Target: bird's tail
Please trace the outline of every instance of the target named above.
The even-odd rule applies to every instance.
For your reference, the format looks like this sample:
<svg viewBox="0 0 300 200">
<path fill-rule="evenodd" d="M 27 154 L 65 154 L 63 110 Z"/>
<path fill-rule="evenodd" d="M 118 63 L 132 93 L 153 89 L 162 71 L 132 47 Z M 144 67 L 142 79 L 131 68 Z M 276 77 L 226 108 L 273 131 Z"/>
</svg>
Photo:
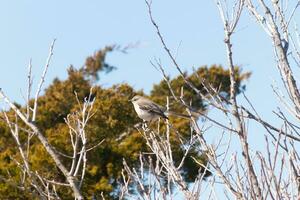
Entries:
<svg viewBox="0 0 300 200">
<path fill-rule="evenodd" d="M 165 114 L 167 116 L 171 116 L 169 115 L 174 116 L 186 119 L 191 119 L 191 117 L 193 117 L 198 118 L 199 116 L 195 113 L 191 113 L 191 115 L 189 115 L 178 113 L 171 111 L 166 111 Z"/>
</svg>

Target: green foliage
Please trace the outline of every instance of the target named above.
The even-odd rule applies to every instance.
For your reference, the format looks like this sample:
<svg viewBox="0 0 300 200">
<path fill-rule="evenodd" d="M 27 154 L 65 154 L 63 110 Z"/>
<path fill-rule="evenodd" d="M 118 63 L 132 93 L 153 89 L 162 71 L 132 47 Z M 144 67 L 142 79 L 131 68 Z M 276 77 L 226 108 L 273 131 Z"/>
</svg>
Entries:
<svg viewBox="0 0 300 200">
<path fill-rule="evenodd" d="M 192 75 L 185 74 L 185 78 L 195 86 L 203 95 L 207 95 L 207 90 L 203 86 L 203 84 L 208 84 L 217 90 L 222 93 L 225 98 L 229 98 L 230 81 L 229 74 L 229 70 L 224 69 L 221 65 L 212 65 L 211 67 L 203 66 L 199 67 Z M 189 87 L 181 76 L 178 76 L 170 80 L 170 77 L 166 77 L 169 79 L 170 85 L 176 96 L 179 97 L 181 94 L 182 88 L 184 93 L 184 99 L 187 103 L 192 102 L 192 107 L 198 110 L 202 110 L 205 109 L 205 103 L 198 94 L 197 96 L 195 92 L 190 86 Z M 180 110 L 179 104 L 175 102 L 173 98 L 167 83 L 163 80 L 158 84 L 154 85 L 153 89 L 151 92 L 151 96 L 154 100 L 162 105 L 166 105 L 166 96 L 172 97 L 170 99 L 170 106 L 172 110 Z M 237 90 L 237 94 L 238 94 L 245 89 L 245 86 L 241 84 L 243 80 L 247 79 L 250 75 L 250 73 L 242 73 L 240 67 L 235 67 L 235 77 Z"/>
<path fill-rule="evenodd" d="M 100 196 L 102 191 L 107 198 L 117 198 L 120 185 L 121 171 L 123 167 L 122 160 L 126 160 L 130 166 L 138 166 L 140 153 L 149 151 L 142 136 L 135 130 L 134 125 L 141 121 L 137 117 L 131 104 L 128 100 L 137 92 L 130 86 L 126 84 L 120 84 L 106 89 L 99 86 L 94 87 L 93 94 L 96 98 L 94 105 L 95 113 L 87 128 L 88 147 L 92 146 L 105 138 L 105 142 L 88 153 L 88 163 L 86 171 L 86 177 L 82 187 L 83 195 L 89 199 Z M 107 48 L 86 59 L 85 66 L 77 70 L 70 66 L 68 70 L 68 78 L 64 80 L 55 79 L 51 85 L 46 89 L 44 95 L 38 98 L 39 105 L 36 124 L 55 148 L 64 154 L 71 155 L 72 151 L 69 136 L 68 128 L 64 122 L 64 118 L 70 113 L 74 112 L 78 107 L 74 92 L 78 95 L 79 100 L 83 101 L 89 94 L 93 81 L 99 79 L 99 72 L 112 70 L 105 62 L 106 53 L 113 50 L 112 46 Z M 35 195 L 27 182 L 21 184 L 20 175 L 21 171 L 13 160 L 21 161 L 16 145 L 10 134 L 9 130 L 3 121 L 0 121 L 0 199 L 35 199 Z M 31 141 L 29 155 L 31 167 L 50 180 L 54 179 L 62 182 L 66 180 L 35 136 Z M 228 96 L 229 86 L 229 72 L 220 66 L 205 67 L 197 68 L 196 74 L 190 75 L 186 74 L 187 78 L 201 91 L 205 93 L 199 78 L 212 85 Z M 182 172 L 187 182 L 192 182 L 199 171 L 203 170 L 193 159 L 204 164 L 208 161 L 204 152 L 199 152 L 195 146 L 187 157 Z M 181 87 L 183 87 L 186 100 L 193 101 L 193 106 L 198 109 L 205 110 L 205 102 L 186 85 L 181 76 L 169 79 L 172 87 L 176 95 L 180 95 Z M 166 105 L 166 96 L 172 96 L 165 81 L 161 82 L 153 87 L 150 98 L 162 105 Z M 171 118 L 172 122 L 184 140 L 190 136 L 189 123 L 186 119 Z M 173 130 L 171 138 L 175 161 L 178 165 L 184 152 L 181 143 Z M 238 92 L 242 91 L 244 88 L 241 84 L 250 74 L 241 72 L 237 66 L 236 71 L 236 77 Z M 72 199 L 71 190 L 60 185 L 57 190 L 62 199 Z M 179 112 L 183 112 L 183 108 L 171 98 L 171 108 Z M 26 133 L 21 132 L 22 142 L 26 143 Z M 65 163 L 69 163 L 68 158 L 61 157 Z M 23 186 L 22 190 L 15 186 Z M 125 137 L 119 137 L 126 132 Z"/>
<path fill-rule="evenodd" d="M 107 53 L 113 51 L 115 47 L 116 46 L 108 46 L 103 49 L 99 51 L 97 51 L 94 55 L 87 58 L 85 63 L 85 67 L 82 68 L 84 75 L 89 76 L 93 79 L 95 80 L 99 80 L 99 76 L 98 72 L 100 71 L 104 71 L 107 73 L 115 69 L 115 67 L 108 64 L 109 63 L 104 62 Z"/>
</svg>

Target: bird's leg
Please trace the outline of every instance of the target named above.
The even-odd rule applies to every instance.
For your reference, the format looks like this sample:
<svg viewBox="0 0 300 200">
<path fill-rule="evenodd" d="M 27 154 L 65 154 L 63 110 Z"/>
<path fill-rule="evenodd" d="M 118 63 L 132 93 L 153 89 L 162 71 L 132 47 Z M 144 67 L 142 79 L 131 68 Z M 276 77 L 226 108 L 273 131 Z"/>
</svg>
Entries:
<svg viewBox="0 0 300 200">
<path fill-rule="evenodd" d="M 144 130 L 147 130 L 148 126 L 147 128 L 147 124 L 145 120 L 143 120 L 142 127 Z"/>
</svg>

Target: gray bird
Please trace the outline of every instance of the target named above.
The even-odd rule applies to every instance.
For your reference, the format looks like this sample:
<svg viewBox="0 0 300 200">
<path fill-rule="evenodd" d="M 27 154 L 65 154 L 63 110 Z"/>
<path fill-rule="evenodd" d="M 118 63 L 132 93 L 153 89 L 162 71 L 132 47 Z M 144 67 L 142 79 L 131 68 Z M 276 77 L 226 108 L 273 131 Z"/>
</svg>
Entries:
<svg viewBox="0 0 300 200">
<path fill-rule="evenodd" d="M 138 95 L 135 95 L 130 101 L 133 103 L 134 107 L 135 110 L 139 118 L 143 119 L 145 121 L 154 121 L 161 117 L 165 119 L 169 119 L 168 118 L 165 114 L 166 109 L 160 106 L 149 99 Z"/>
</svg>

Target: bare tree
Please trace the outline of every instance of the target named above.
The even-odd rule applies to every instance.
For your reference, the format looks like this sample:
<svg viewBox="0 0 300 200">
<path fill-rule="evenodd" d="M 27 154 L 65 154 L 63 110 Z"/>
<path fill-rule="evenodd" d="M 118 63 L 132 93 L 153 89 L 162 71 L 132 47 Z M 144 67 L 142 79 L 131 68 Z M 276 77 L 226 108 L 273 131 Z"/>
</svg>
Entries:
<svg viewBox="0 0 300 200">
<path fill-rule="evenodd" d="M 74 198 L 79 200 L 84 198 L 80 190 L 84 179 L 87 162 L 87 152 L 104 142 L 102 141 L 92 147 L 87 147 L 87 143 L 88 139 L 85 130 L 88 122 L 94 114 L 93 108 L 94 100 L 91 95 L 92 93 L 92 88 L 89 96 L 81 103 L 75 91 L 74 98 L 77 99 L 79 109 L 65 118 L 65 122 L 69 129 L 70 139 L 73 150 L 73 155 L 67 155 L 54 148 L 48 141 L 44 134 L 39 129 L 36 125 L 36 118 L 38 109 L 38 98 L 40 94 L 50 63 L 53 54 L 54 40 L 51 45 L 49 55 L 35 95 L 33 107 L 30 107 L 29 101 L 31 97 L 32 83 L 32 66 L 30 61 L 28 73 L 27 108 L 24 112 L 15 105 L 5 94 L 1 89 L 0 92 L 1 99 L 5 101 L 8 106 L 14 111 L 16 117 L 9 117 L 4 110 L 2 113 L 4 117 L 3 117 L 9 128 L 12 136 L 16 142 L 16 146 L 21 156 L 21 162 L 14 160 L 22 171 L 23 175 L 20 184 L 15 183 L 18 187 L 22 187 L 26 180 L 28 181 L 35 190 L 38 198 L 43 199 L 60 199 L 56 189 L 57 186 L 62 186 L 71 188 L 73 190 Z M 37 137 L 57 166 L 65 177 L 66 182 L 60 182 L 56 180 L 49 180 L 37 171 L 32 170 L 29 161 L 30 156 L 29 151 L 30 145 L 30 141 L 33 137 Z M 27 143 L 23 145 L 20 141 L 20 131 L 27 134 Z M 67 168 L 67 165 L 62 162 L 62 157 L 67 157 L 70 161 L 70 169 Z M 26 128 L 19 125 L 19 120 L 26 124 Z"/>
<path fill-rule="evenodd" d="M 225 51 L 230 72 L 230 98 L 226 99 L 218 93 L 218 89 L 213 87 L 206 81 L 199 79 L 208 94 L 204 95 L 192 83 L 188 81 L 168 46 L 152 14 L 151 1 L 146 1 L 149 16 L 163 47 L 174 66 L 182 77 L 187 85 L 224 119 L 210 117 L 209 114 L 196 111 L 189 102 L 185 102 L 183 89 L 180 97 L 176 96 L 161 64 L 157 62 L 153 65 L 160 70 L 166 81 L 173 98 L 185 108 L 190 117 L 191 127 L 191 135 L 190 140 L 186 148 L 187 153 L 192 145 L 197 145 L 198 150 L 206 153 L 209 164 L 203 168 L 212 172 L 212 176 L 205 180 L 201 172 L 191 186 L 183 180 L 180 173 L 181 165 L 175 166 L 172 156 L 172 151 L 168 135 L 172 125 L 167 119 L 165 124 L 167 128 L 165 133 L 161 133 L 159 129 L 153 130 L 147 126 L 139 130 L 147 142 L 152 154 L 156 157 L 155 163 L 145 155 L 141 154 L 141 170 L 130 169 L 124 161 L 124 169 L 128 174 L 123 176 L 125 185 L 123 189 L 122 198 L 128 197 L 135 198 L 128 188 L 132 181 L 138 187 L 134 190 L 144 199 L 174 199 L 174 194 L 170 188 L 174 184 L 178 192 L 182 194 L 185 199 L 224 199 L 224 195 L 228 199 L 300 199 L 300 158 L 298 153 L 300 138 L 298 122 L 299 122 L 299 112 L 300 98 L 298 86 L 293 71 L 296 66 L 300 66 L 299 35 L 297 27 L 291 28 L 290 26 L 300 2 L 296 1 L 234 0 L 236 1 L 215 0 L 223 24 Z M 266 119 L 262 119 L 247 96 L 243 93 L 246 105 L 239 103 L 236 97 L 237 93 L 235 67 L 236 60 L 232 47 L 231 35 L 236 34 L 236 28 L 243 12 L 249 12 L 270 38 L 272 42 L 278 70 L 281 76 L 285 91 L 273 86 L 274 93 L 278 98 L 280 103 L 285 107 L 289 114 L 279 109 L 274 114 L 282 121 L 281 125 L 274 125 Z M 255 123 L 261 125 L 265 140 L 265 151 L 260 151 L 253 145 L 249 144 L 249 132 L 247 127 L 249 123 Z M 213 144 L 209 140 L 207 127 L 213 127 L 220 133 Z M 195 111 L 206 122 L 199 124 L 199 118 L 194 115 Z M 216 191 L 221 189 L 224 193 L 221 198 Z M 165 177 L 167 184 L 163 185 L 161 177 Z M 209 192 L 202 193 L 208 188 Z M 146 167 L 149 174 L 145 174 Z M 284 92 L 288 94 L 286 99 Z M 232 3 L 231 9 L 228 7 Z"/>
<path fill-rule="evenodd" d="M 202 199 L 272 199 L 300 199 L 300 157 L 299 153 L 300 131 L 300 94 L 295 71 L 300 65 L 300 35 L 296 26 L 290 27 L 300 4 L 300 1 L 258 0 L 215 0 L 223 24 L 225 53 L 230 73 L 230 97 L 226 98 L 219 93 L 218 88 L 213 87 L 209 82 L 198 77 L 198 81 L 202 84 L 205 94 L 190 81 L 186 77 L 161 32 L 157 22 L 152 14 L 151 1 L 146 0 L 149 17 L 165 52 L 184 81 L 205 103 L 217 112 L 219 117 L 214 117 L 207 113 L 194 109 L 190 101 L 186 101 L 184 88 L 177 97 L 165 72 L 167 69 L 158 62 L 151 62 L 161 73 L 169 88 L 172 98 L 183 107 L 190 122 L 190 139 L 183 141 L 179 133 L 167 119 L 163 123 L 166 128 L 161 129 L 161 121 L 157 123 L 157 129 L 147 124 L 137 128 L 145 140 L 151 152 L 140 152 L 140 168 L 131 168 L 124 159 L 124 169 L 122 173 L 123 184 L 119 199 L 173 199 L 179 196 L 189 200 Z M 57 185 L 68 187 L 72 189 L 75 199 L 83 199 L 80 189 L 84 179 L 87 160 L 86 153 L 94 147 L 88 148 L 85 128 L 92 115 L 93 102 L 90 95 L 82 104 L 75 93 L 80 109 L 67 117 L 65 121 L 69 129 L 71 143 L 73 151 L 71 156 L 63 154 L 50 145 L 43 133 L 39 130 L 35 123 L 38 107 L 38 99 L 53 53 L 54 40 L 35 95 L 33 107 L 28 103 L 31 97 L 32 83 L 31 73 L 32 69 L 31 61 L 29 65 L 27 101 L 27 107 L 24 112 L 14 105 L 4 92 L 0 90 L 0 96 L 14 112 L 15 116 L 9 116 L 3 111 L 3 118 L 6 122 L 20 154 L 22 162 L 15 160 L 23 173 L 21 184 L 27 179 L 35 190 L 38 197 L 42 199 L 59 199 L 56 189 Z M 273 113 L 281 120 L 281 124 L 273 124 L 260 116 L 255 107 L 246 95 L 242 97 L 246 103 L 242 104 L 237 99 L 236 67 L 237 59 L 232 48 L 232 35 L 237 34 L 236 29 L 239 24 L 241 16 L 247 11 L 269 37 L 272 44 L 278 70 L 282 80 L 283 89 L 273 85 L 273 91 L 279 102 L 286 110 L 279 109 Z M 21 144 L 19 134 L 21 129 L 26 133 L 29 141 L 33 137 L 37 137 L 67 180 L 63 183 L 55 180 L 48 180 L 36 171 L 32 170 L 28 159 L 29 155 L 28 149 L 31 142 L 27 142 L 27 147 Z M 192 148 L 196 148 L 200 152 L 205 154 L 208 161 L 207 166 L 193 158 L 201 170 L 192 184 L 184 180 L 182 173 L 183 164 Z M 249 143 L 249 137 L 256 137 L 248 129 L 249 123 L 260 125 L 261 129 L 258 134 L 263 134 L 266 149 L 262 151 Z M 174 149 L 170 142 L 171 131 L 176 133 L 185 151 L 178 165 L 174 162 L 173 155 Z M 212 143 L 209 135 L 211 128 L 219 134 Z M 70 159 L 70 170 L 62 161 L 62 156 Z M 212 176 L 208 178 L 203 178 L 206 171 L 212 172 Z M 28 127 L 23 129 L 18 124 L 19 119 Z M 165 108 L 169 109 L 169 96 Z M 18 188 L 23 185 L 17 184 Z M 224 192 L 221 196 L 219 191 Z"/>
</svg>

